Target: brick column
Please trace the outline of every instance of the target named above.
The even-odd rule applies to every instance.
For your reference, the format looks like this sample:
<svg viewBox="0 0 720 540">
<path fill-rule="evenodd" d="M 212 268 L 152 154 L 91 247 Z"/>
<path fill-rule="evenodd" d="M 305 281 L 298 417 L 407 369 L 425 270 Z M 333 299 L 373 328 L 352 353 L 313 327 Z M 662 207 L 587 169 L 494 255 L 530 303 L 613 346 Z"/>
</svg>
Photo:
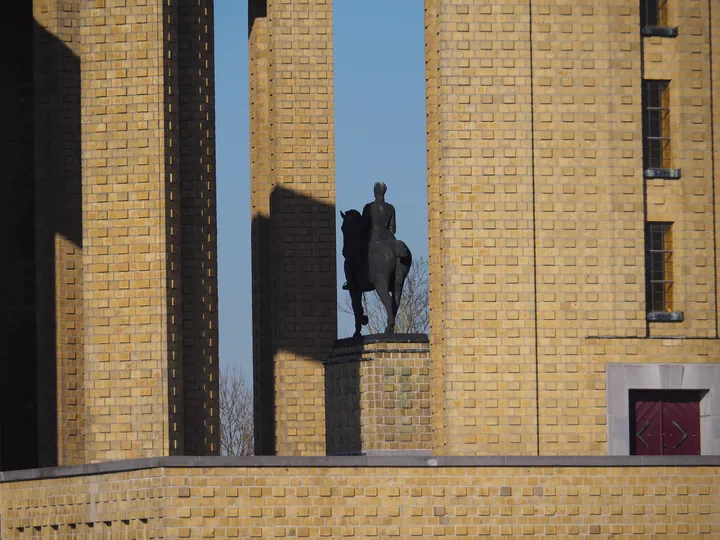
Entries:
<svg viewBox="0 0 720 540">
<path fill-rule="evenodd" d="M 335 202 L 334 165 L 332 17 L 331 4 L 325 0 L 298 2 L 271 0 L 251 4 L 252 31 L 250 44 L 252 77 L 253 132 L 252 136 L 254 245 L 262 238 L 270 238 L 268 250 L 254 256 L 254 316 L 255 366 L 265 383 L 257 391 L 263 395 L 272 392 L 275 442 L 264 448 L 282 455 L 316 455 L 325 453 L 324 385 L 321 360 L 336 336 Z M 265 76 L 267 68 L 268 94 L 266 98 L 260 88 Z M 263 311 L 259 303 L 270 302 L 270 312 Z M 256 409 L 262 423 L 269 413 Z M 257 13 L 266 14 L 265 21 L 258 20 Z"/>
<path fill-rule="evenodd" d="M 444 323 L 442 290 L 443 284 L 443 246 L 439 233 L 442 212 L 440 164 L 439 116 L 438 103 L 439 90 L 438 86 L 440 45 L 437 32 L 439 0 L 425 0 L 425 47 L 426 69 L 427 145 L 428 217 L 428 224 L 430 232 L 428 240 L 428 276 L 430 317 L 432 321 L 430 336 L 432 365 L 432 394 L 433 444 L 435 453 L 442 454 L 447 443 L 446 434 L 444 367 L 443 327 Z"/>
<path fill-rule="evenodd" d="M 180 176 L 182 280 L 182 334 L 184 421 L 185 428 L 184 451 L 185 455 L 206 455 L 219 453 L 218 350 L 216 184 L 215 165 L 215 125 L 213 0 L 179 0 L 178 5 L 179 45 L 179 114 L 180 136 L 179 172 Z"/>
<path fill-rule="evenodd" d="M 428 78 L 428 197 L 430 208 L 429 235 L 433 374 L 442 381 L 433 381 L 437 446 L 443 453 L 489 455 L 535 454 L 536 450 L 536 376 L 533 261 L 534 240 L 532 218 L 533 189 L 531 145 L 530 26 L 528 3 L 509 0 L 481 3 L 468 0 L 433 0 L 426 3 Z"/>
<path fill-rule="evenodd" d="M 271 455 L 275 453 L 275 418 L 272 319 L 272 302 L 270 212 L 270 194 L 273 187 L 273 177 L 271 170 L 270 82 L 269 77 L 269 25 L 266 0 L 250 0 L 249 5 L 249 27 L 250 114 L 251 206 L 252 307 L 253 323 L 253 377 L 255 454 L 260 455 Z"/>
<path fill-rule="evenodd" d="M 35 224 L 36 242 L 38 314 L 37 318 L 39 438 L 41 466 L 84 464 L 84 394 L 83 390 L 82 241 L 80 115 L 80 34 L 79 23 L 80 1 L 36 0 L 33 4 L 35 23 L 34 33 L 35 157 Z"/>
<path fill-rule="evenodd" d="M 212 108 L 212 58 L 208 25 L 212 22 L 208 3 L 148 0 L 141 6 L 125 1 L 101 0 L 83 3 L 80 14 L 81 27 L 83 142 L 83 240 L 85 340 L 86 458 L 88 462 L 179 454 L 186 452 L 207 453 L 217 452 L 217 422 L 214 418 L 217 383 L 214 265 L 214 176 L 211 145 L 213 125 Z M 185 292 L 189 310 L 182 310 Z M 185 407 L 191 420 L 186 427 Z"/>
</svg>

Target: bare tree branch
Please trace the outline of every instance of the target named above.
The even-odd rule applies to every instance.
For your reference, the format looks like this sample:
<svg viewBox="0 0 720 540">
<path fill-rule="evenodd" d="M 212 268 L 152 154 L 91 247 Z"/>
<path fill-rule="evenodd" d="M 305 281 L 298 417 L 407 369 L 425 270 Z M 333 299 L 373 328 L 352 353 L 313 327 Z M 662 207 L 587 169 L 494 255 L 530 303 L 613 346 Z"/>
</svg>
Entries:
<svg viewBox="0 0 720 540">
<path fill-rule="evenodd" d="M 254 443 L 253 422 L 253 396 L 251 387 L 246 383 L 242 373 L 233 368 L 221 371 L 219 383 L 220 419 L 221 455 L 252 455 Z"/>
<path fill-rule="evenodd" d="M 413 261 L 409 274 L 404 285 L 403 293 L 398 314 L 396 318 L 396 333 L 429 333 L 430 329 L 428 287 L 428 265 L 426 257 L 419 257 Z M 385 310 L 376 292 L 371 292 L 363 294 L 363 306 L 369 320 L 368 326 L 368 332 L 372 334 L 383 332 L 387 321 Z M 338 307 L 343 312 L 353 314 L 352 306 L 349 294 L 345 294 Z"/>
</svg>

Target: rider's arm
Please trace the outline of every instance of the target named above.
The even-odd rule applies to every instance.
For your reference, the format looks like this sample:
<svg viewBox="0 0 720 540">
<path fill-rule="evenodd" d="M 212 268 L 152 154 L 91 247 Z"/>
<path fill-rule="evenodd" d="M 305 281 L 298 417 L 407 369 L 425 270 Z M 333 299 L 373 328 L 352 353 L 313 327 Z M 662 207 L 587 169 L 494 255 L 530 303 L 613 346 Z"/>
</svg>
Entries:
<svg viewBox="0 0 720 540">
<path fill-rule="evenodd" d="M 370 209 L 371 203 L 367 203 L 363 208 L 362 216 L 363 218 L 366 231 L 369 231 L 372 225 L 371 222 Z"/>
</svg>

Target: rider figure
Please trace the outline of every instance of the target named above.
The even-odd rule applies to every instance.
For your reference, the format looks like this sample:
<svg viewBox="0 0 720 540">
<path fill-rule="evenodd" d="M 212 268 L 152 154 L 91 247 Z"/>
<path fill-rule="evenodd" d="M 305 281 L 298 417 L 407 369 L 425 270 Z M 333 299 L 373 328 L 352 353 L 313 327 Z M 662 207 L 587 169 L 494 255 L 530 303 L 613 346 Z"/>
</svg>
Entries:
<svg viewBox="0 0 720 540">
<path fill-rule="evenodd" d="M 384 197 L 388 187 L 384 183 L 378 182 L 374 186 L 375 201 L 367 204 L 363 209 L 362 215 L 366 223 L 370 230 L 370 244 L 379 241 L 395 240 L 396 223 L 395 212 L 393 205 L 386 203 Z"/>
<path fill-rule="evenodd" d="M 385 183 L 377 182 L 374 186 L 375 201 L 365 205 L 363 209 L 362 216 L 366 226 L 369 231 L 369 242 L 371 246 L 373 242 L 395 240 L 396 222 L 394 206 L 385 202 L 384 198 L 387 188 Z M 348 282 L 345 282 L 342 287 L 343 290 L 349 290 Z"/>
</svg>

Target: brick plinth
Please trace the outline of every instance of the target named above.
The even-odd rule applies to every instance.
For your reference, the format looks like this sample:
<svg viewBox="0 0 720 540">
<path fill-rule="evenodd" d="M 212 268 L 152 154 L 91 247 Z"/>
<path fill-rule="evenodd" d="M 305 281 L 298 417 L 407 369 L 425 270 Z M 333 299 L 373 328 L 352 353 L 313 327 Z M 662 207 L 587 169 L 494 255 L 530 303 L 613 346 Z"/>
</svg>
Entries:
<svg viewBox="0 0 720 540">
<path fill-rule="evenodd" d="M 427 336 L 402 334 L 394 336 L 367 336 L 358 340 L 352 339 L 338 340 L 325 365 L 325 383 L 327 411 L 327 454 L 363 454 L 429 451 L 431 447 L 430 366 L 429 346 Z"/>
</svg>

